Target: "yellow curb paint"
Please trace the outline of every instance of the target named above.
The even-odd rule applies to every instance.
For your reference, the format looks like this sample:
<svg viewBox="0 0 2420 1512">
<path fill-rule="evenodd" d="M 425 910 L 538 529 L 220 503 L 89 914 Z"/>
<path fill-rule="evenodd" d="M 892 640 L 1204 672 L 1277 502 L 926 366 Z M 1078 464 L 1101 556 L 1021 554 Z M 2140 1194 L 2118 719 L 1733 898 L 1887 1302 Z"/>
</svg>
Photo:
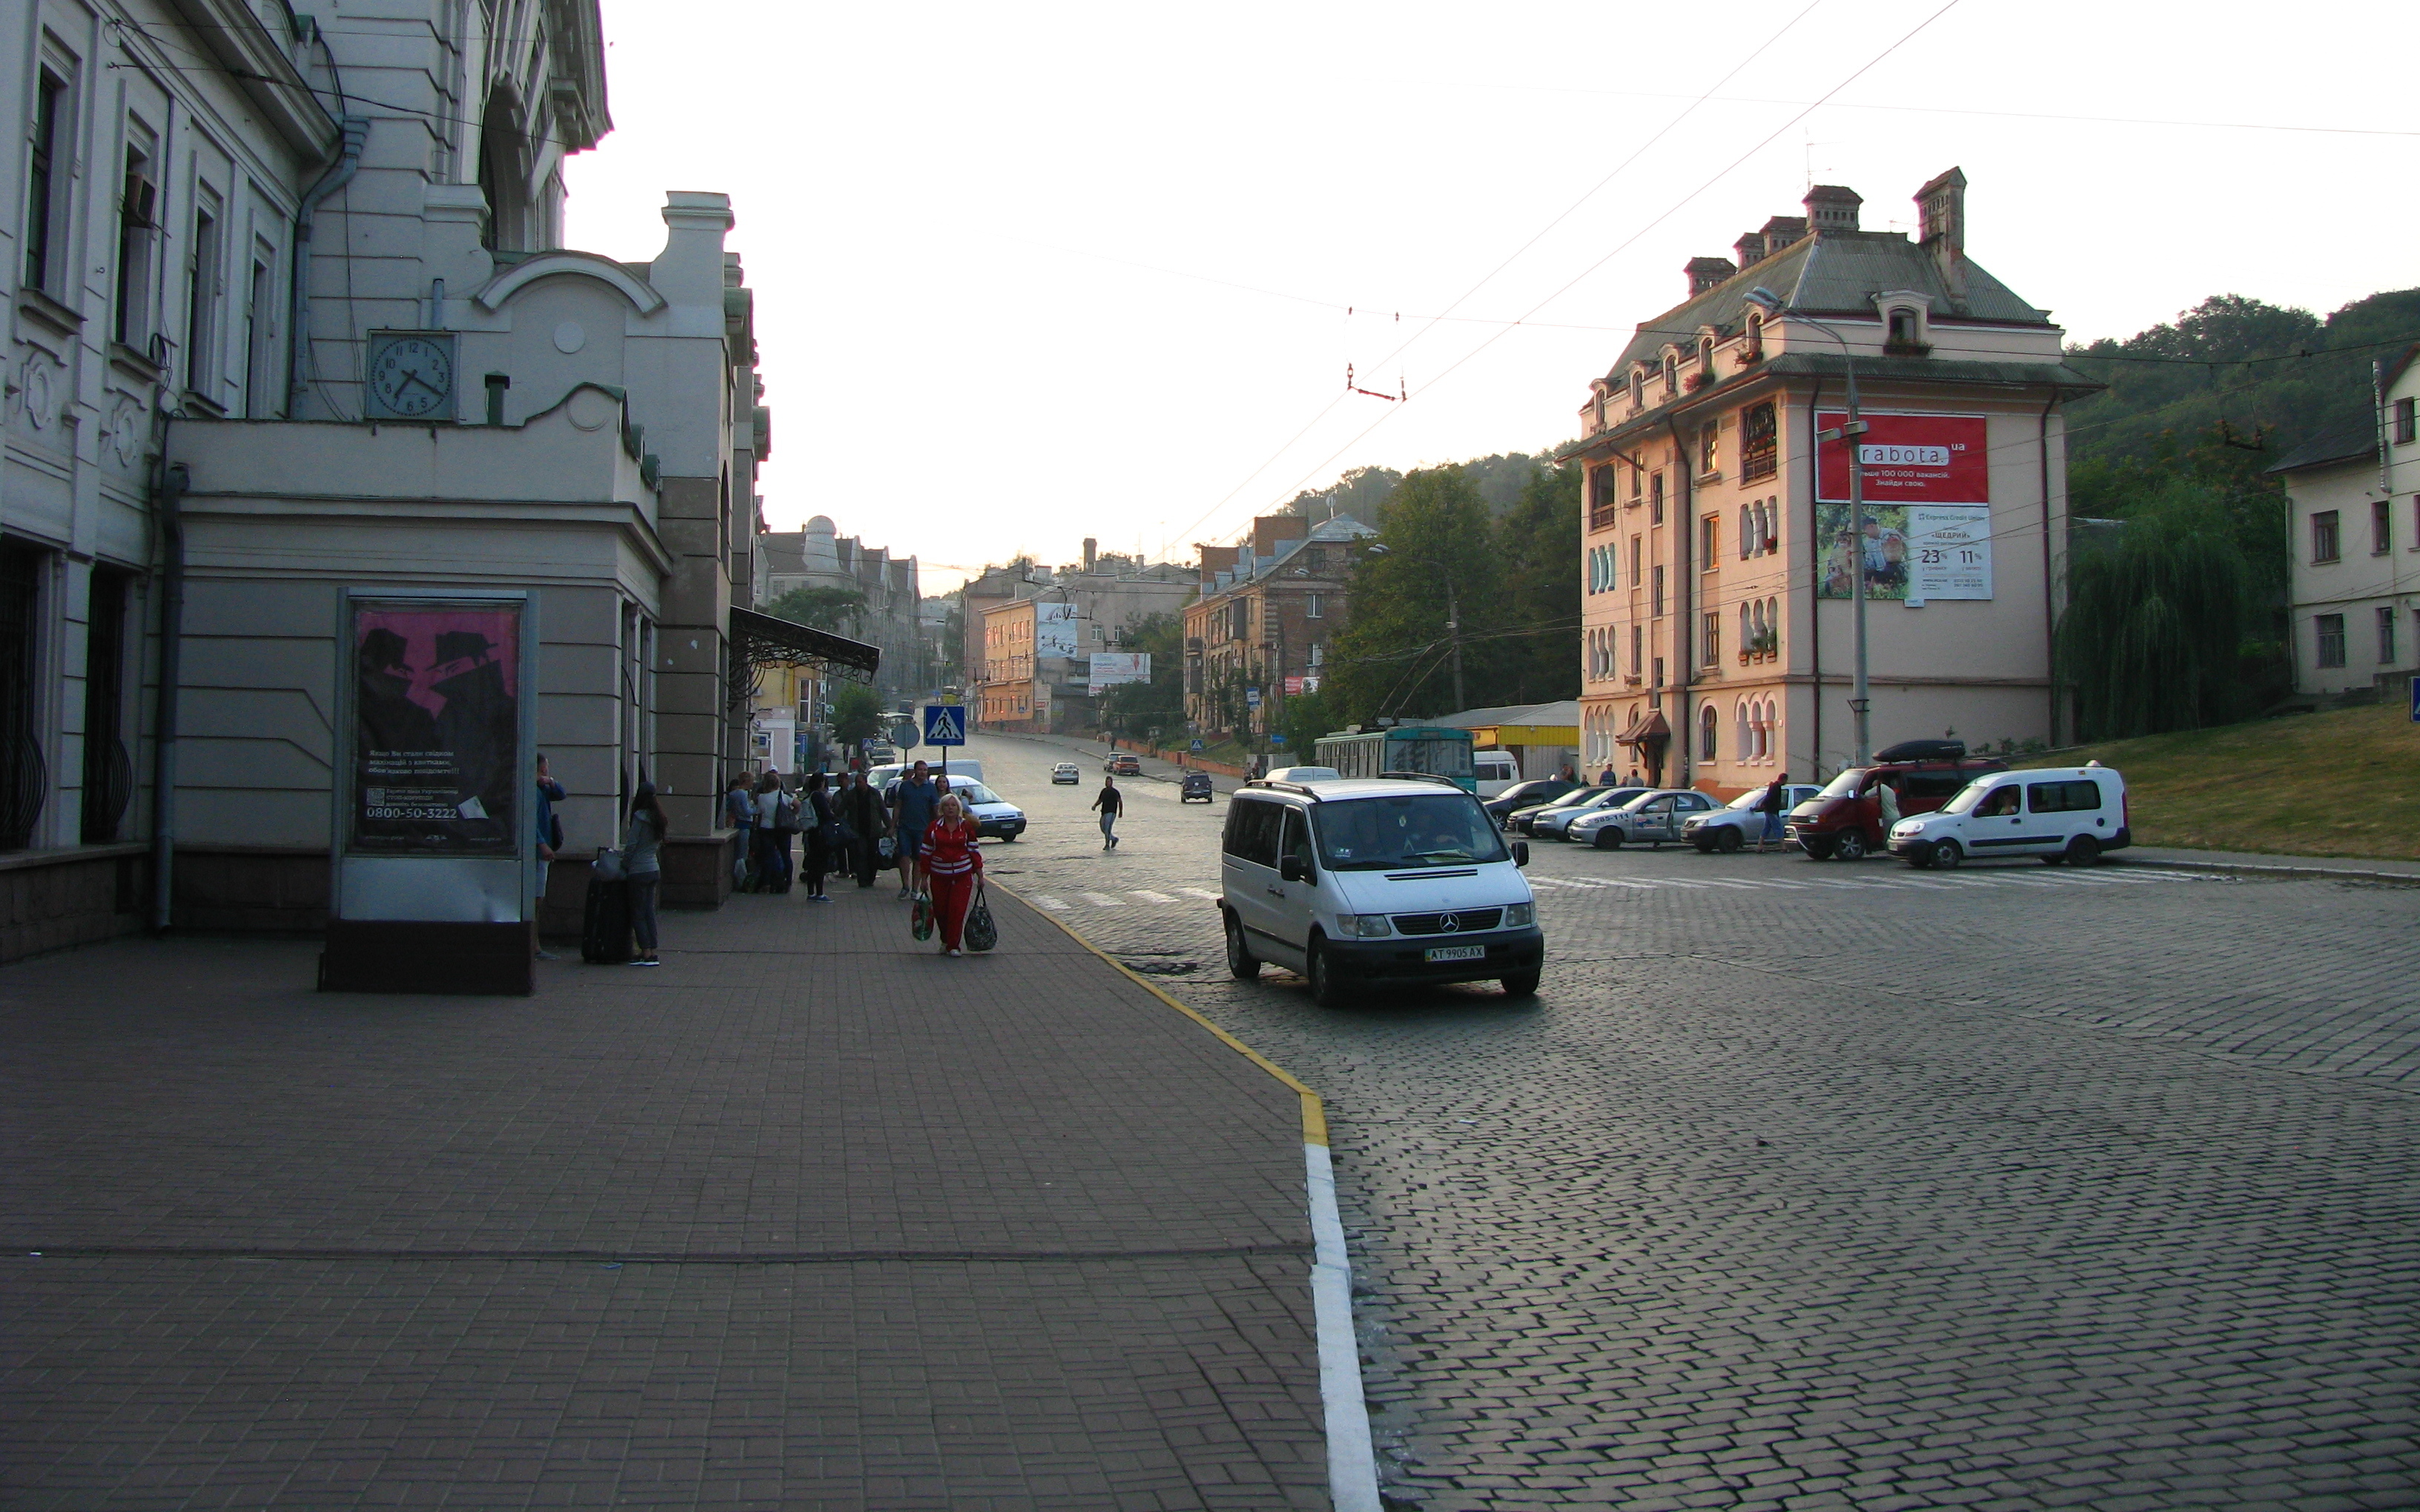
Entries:
<svg viewBox="0 0 2420 1512">
<path fill-rule="evenodd" d="M 1052 913 L 1033 905 L 1017 891 L 1003 886 L 1001 890 L 1029 906 L 1029 911 L 1055 925 L 1092 954 L 1170 1008 L 1191 1020 L 1298 1095 L 1300 1102 L 1304 1143 L 1326 1148 L 1328 1135 L 1323 1103 L 1318 1094 L 1271 1060 L 1097 947 Z"/>
</svg>

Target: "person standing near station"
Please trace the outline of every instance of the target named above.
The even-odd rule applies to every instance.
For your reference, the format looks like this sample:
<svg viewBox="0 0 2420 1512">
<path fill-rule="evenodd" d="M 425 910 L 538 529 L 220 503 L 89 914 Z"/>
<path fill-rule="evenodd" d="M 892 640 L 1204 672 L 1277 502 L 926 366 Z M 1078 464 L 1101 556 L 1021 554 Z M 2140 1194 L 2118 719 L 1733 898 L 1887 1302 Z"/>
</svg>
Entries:
<svg viewBox="0 0 2420 1512">
<path fill-rule="evenodd" d="M 897 856 L 901 878 L 900 899 L 910 897 L 917 881 L 917 859 L 923 837 L 936 817 L 939 791 L 928 777 L 928 764 L 922 760 L 916 761 L 907 778 L 896 784 L 891 795 Z"/>
<path fill-rule="evenodd" d="M 977 825 L 968 816 L 963 801 L 954 794 L 940 797 L 935 817 L 920 844 L 921 864 L 930 890 L 941 953 L 954 958 L 962 955 L 962 933 L 976 882 L 983 869 Z"/>
<path fill-rule="evenodd" d="M 851 773 L 851 784 L 845 790 L 842 805 L 844 816 L 855 833 L 852 860 L 858 887 L 863 889 L 872 887 L 881 860 L 879 841 L 889 833 L 881 795 L 875 789 L 862 771 Z"/>
<path fill-rule="evenodd" d="M 657 902 L 660 874 L 659 847 L 668 828 L 652 783 L 641 782 L 634 791 L 623 838 L 624 866 L 628 890 L 630 921 L 638 951 L 631 964 L 649 967 L 660 965 L 658 951 Z"/>
<path fill-rule="evenodd" d="M 805 831 L 804 851 L 804 871 L 808 902 L 830 902 L 824 886 L 840 824 L 826 791 L 826 775 L 819 771 L 807 776 L 804 797 L 806 811 L 799 815 Z"/>
<path fill-rule="evenodd" d="M 1104 838 L 1104 851 L 1116 849 L 1117 840 L 1114 831 L 1116 820 L 1123 812 L 1123 795 L 1115 786 L 1113 775 L 1105 774 L 1103 787 L 1091 807 L 1099 812 L 1099 825 Z"/>
<path fill-rule="evenodd" d="M 734 890 L 745 890 L 754 863 L 754 845 L 756 809 L 749 777 L 744 771 L 734 773 L 723 797 L 723 822 L 738 833 L 737 856 L 734 863 Z"/>
<path fill-rule="evenodd" d="M 535 824 L 536 884 L 533 908 L 541 915 L 549 886 L 551 864 L 562 847 L 563 838 L 560 823 L 552 812 L 552 803 L 566 799 L 566 790 L 551 778 L 548 758 L 540 752 L 535 763 Z M 540 947 L 535 952 L 538 960 L 554 960 L 560 958 Z"/>
</svg>

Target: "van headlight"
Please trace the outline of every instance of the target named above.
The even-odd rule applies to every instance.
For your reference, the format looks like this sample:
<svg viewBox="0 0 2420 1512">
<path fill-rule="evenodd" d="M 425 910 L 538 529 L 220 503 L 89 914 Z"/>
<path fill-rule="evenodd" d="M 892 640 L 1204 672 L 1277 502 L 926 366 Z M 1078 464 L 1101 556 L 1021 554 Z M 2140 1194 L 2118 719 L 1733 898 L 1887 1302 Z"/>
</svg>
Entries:
<svg viewBox="0 0 2420 1512">
<path fill-rule="evenodd" d="M 1508 928 L 1519 928 L 1531 926 L 1534 922 L 1534 903 L 1512 904 L 1505 909 L 1501 926 Z"/>
<path fill-rule="evenodd" d="M 1389 916 L 1381 915 L 1340 915 L 1338 920 L 1341 933 L 1350 936 L 1366 938 L 1390 935 L 1393 932 Z"/>
</svg>

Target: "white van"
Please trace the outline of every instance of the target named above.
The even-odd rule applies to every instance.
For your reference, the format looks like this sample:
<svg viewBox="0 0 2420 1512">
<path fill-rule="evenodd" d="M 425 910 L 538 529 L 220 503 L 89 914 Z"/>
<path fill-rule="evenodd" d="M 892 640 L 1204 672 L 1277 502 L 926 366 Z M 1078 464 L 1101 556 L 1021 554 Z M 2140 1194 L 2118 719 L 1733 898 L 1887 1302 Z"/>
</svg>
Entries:
<svg viewBox="0 0 2420 1512">
<path fill-rule="evenodd" d="M 1472 753 L 1478 797 L 1483 800 L 1497 796 L 1522 780 L 1517 760 L 1511 751 L 1482 750 Z"/>
<path fill-rule="evenodd" d="M 1518 869 L 1528 860 L 1526 841 L 1507 843 L 1475 797 L 1442 779 L 1351 779 L 1313 785 L 1255 781 L 1233 793 L 1224 831 L 1221 909 L 1230 970 L 1237 979 L 1252 979 L 1264 961 L 1305 975 L 1315 1002 L 1333 1007 L 1357 987 L 1376 982 L 1454 982 L 1495 979 L 1514 997 L 1536 993 L 1544 955 L 1532 891 Z"/>
<path fill-rule="evenodd" d="M 2047 864 L 2093 865 L 2103 853 L 2131 845 L 2128 799 L 2123 776 L 2096 763 L 2081 767 L 1996 772 L 1973 779 L 1938 810 L 1898 822 L 1890 828 L 1889 849 L 1916 868 L 1955 867 L 1968 857 L 2035 855 Z"/>
</svg>

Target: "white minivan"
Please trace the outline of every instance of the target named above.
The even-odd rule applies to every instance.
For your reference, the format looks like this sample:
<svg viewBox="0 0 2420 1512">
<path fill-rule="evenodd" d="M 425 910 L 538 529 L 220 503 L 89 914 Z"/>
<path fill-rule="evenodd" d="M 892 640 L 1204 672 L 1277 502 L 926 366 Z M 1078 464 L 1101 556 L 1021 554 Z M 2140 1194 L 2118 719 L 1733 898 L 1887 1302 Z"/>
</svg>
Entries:
<svg viewBox="0 0 2420 1512">
<path fill-rule="evenodd" d="M 1963 859 L 2006 856 L 2036 856 L 2047 864 L 2093 865 L 2103 853 L 2132 844 L 2125 781 L 2118 772 L 2093 763 L 2082 767 L 1995 772 L 1972 780 L 1938 810 L 1895 823 L 1889 831 L 1889 849 L 1916 868 L 1957 867 Z"/>
<path fill-rule="evenodd" d="M 1501 750 L 1483 750 L 1473 752 L 1473 770 L 1478 796 L 1483 801 L 1499 795 L 1522 780 L 1518 762 L 1512 752 Z"/>
<path fill-rule="evenodd" d="M 1233 793 L 1224 830 L 1221 909 L 1230 971 L 1240 980 L 1253 978 L 1264 961 L 1305 975 L 1315 1002 L 1333 1007 L 1358 986 L 1382 982 L 1455 982 L 1496 979 L 1512 996 L 1528 996 L 1538 989 L 1544 950 L 1531 889 L 1518 869 L 1528 861 L 1527 842 L 1507 843 L 1476 798 L 1445 779 L 1408 777 L 1350 779 L 1304 784 L 1255 780 Z"/>
</svg>

